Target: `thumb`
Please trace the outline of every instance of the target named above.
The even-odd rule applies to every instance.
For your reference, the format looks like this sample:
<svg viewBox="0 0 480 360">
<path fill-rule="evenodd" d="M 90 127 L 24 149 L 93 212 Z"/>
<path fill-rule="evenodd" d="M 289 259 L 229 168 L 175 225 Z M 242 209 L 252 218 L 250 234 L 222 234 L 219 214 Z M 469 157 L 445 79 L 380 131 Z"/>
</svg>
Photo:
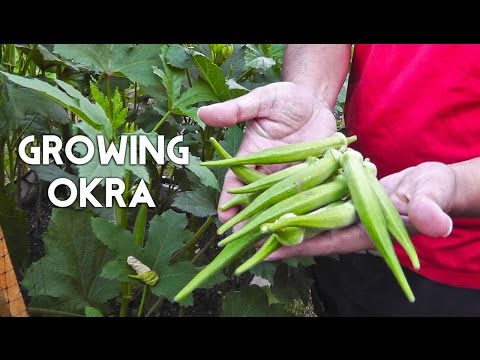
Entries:
<svg viewBox="0 0 480 360">
<path fill-rule="evenodd" d="M 438 204 L 438 201 L 431 196 L 421 193 L 416 193 L 410 200 L 408 204 L 408 215 L 409 219 L 417 229 L 419 232 L 432 237 L 448 237 L 452 231 L 453 225 L 453 221 L 442 209 Z"/>
<path fill-rule="evenodd" d="M 208 125 L 215 127 L 224 127 L 233 125 L 237 123 L 254 119 L 260 117 L 267 117 L 270 112 L 271 104 L 273 100 L 269 86 L 258 88 L 247 94 L 237 98 L 220 103 L 213 104 L 208 106 L 204 106 L 199 109 L 197 114 L 200 119 Z"/>
</svg>

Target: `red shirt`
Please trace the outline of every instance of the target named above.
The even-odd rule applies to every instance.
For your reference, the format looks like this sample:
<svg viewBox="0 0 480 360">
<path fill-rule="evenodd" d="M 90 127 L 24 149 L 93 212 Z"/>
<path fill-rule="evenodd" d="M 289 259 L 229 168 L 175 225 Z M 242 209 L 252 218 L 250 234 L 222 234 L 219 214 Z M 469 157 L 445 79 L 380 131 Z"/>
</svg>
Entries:
<svg viewBox="0 0 480 360">
<path fill-rule="evenodd" d="M 349 134 L 357 134 L 358 140 L 353 146 L 377 165 L 379 178 L 426 161 L 438 161 L 448 164 L 480 157 L 480 45 L 356 45 L 349 83 L 345 113 L 346 126 Z M 453 286 L 480 289 L 480 218 L 453 218 L 453 231 L 448 238 L 433 238 L 423 235 L 417 235 L 412 238 L 421 262 L 420 274 L 433 280 Z M 402 265 L 412 268 L 404 251 L 396 244 L 396 250 Z"/>
</svg>

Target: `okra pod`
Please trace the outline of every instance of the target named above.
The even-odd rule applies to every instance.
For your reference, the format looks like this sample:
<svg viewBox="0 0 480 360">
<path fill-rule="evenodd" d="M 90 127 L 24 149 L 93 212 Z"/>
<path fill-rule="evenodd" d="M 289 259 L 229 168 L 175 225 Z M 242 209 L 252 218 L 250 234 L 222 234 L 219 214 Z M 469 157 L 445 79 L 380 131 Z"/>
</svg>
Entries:
<svg viewBox="0 0 480 360">
<path fill-rule="evenodd" d="M 325 229 L 325 230 L 345 227 L 354 223 L 358 220 L 355 208 L 351 200 L 345 202 L 341 201 L 333 203 L 307 214 L 297 216 L 291 213 L 289 217 L 283 216 L 273 223 L 266 223 L 261 226 L 261 233 L 267 233 L 276 232 L 287 227 L 300 227 L 318 229 Z"/>
<path fill-rule="evenodd" d="M 370 162 L 365 162 L 369 183 L 379 202 L 384 216 L 385 218 L 388 230 L 403 248 L 409 257 L 414 269 L 418 270 L 420 267 L 418 256 L 408 233 L 405 227 L 405 225 L 398 211 L 376 177 L 376 168 L 374 164 Z"/>
<path fill-rule="evenodd" d="M 207 166 L 223 166 L 257 164 L 273 164 L 286 163 L 305 160 L 310 156 L 315 157 L 319 157 L 324 155 L 326 151 L 332 148 L 338 149 L 351 143 L 356 141 L 356 136 L 346 137 L 342 133 L 338 132 L 329 137 L 319 140 L 287 145 L 268 149 L 245 155 L 229 159 L 203 162 L 202 165 Z"/>
<path fill-rule="evenodd" d="M 140 207 L 135 220 L 133 232 L 133 236 L 135 244 L 141 247 L 143 247 L 144 243 L 144 237 L 147 220 L 148 210 L 148 205 L 145 203 L 140 205 Z"/>
<path fill-rule="evenodd" d="M 415 299 L 401 266 L 395 253 L 389 234 L 384 216 L 378 200 L 370 185 L 366 169 L 363 164 L 363 158 L 360 153 L 349 148 L 342 156 L 340 160 L 346 179 L 351 198 L 360 219 L 365 228 L 370 238 L 392 271 L 402 289 L 410 302 L 414 302 Z"/>
<path fill-rule="evenodd" d="M 234 233 L 219 242 L 218 246 L 224 246 L 230 242 L 238 239 L 253 231 L 255 232 L 259 231 L 262 224 L 276 220 L 281 216 L 287 213 L 293 213 L 297 215 L 301 215 L 310 212 L 330 203 L 340 199 L 348 194 L 348 190 L 344 175 L 337 175 L 331 182 L 325 183 L 310 189 L 304 191 L 278 202 L 266 210 L 259 213 L 253 218 L 243 227 Z"/>
<path fill-rule="evenodd" d="M 266 190 L 254 199 L 250 204 L 220 227 L 216 233 L 222 234 L 231 227 L 267 208 L 297 193 L 311 188 L 320 184 L 336 171 L 339 166 L 338 160 L 342 154 L 337 150 L 331 148 L 322 159 L 314 159 L 308 167 L 302 171 L 297 172 L 296 174 L 277 183 Z"/>
<path fill-rule="evenodd" d="M 219 210 L 224 211 L 236 206 L 244 206 L 244 207 L 250 204 L 251 202 L 252 195 L 250 194 L 237 194 L 229 200 L 224 203 L 220 206 L 219 205 Z"/>
<path fill-rule="evenodd" d="M 306 161 L 271 174 L 264 177 L 256 181 L 244 186 L 239 188 L 229 189 L 228 192 L 234 194 L 242 194 L 255 192 L 260 191 L 267 189 L 273 185 L 284 179 L 289 177 L 307 168 L 311 163 L 311 159 Z"/>
<path fill-rule="evenodd" d="M 261 262 L 265 259 L 272 253 L 278 249 L 282 246 L 278 240 L 276 234 L 272 234 L 256 252 L 254 255 L 253 255 L 235 270 L 235 275 L 239 276 Z"/>
<path fill-rule="evenodd" d="M 260 172 L 250 168 L 240 165 L 238 166 L 230 166 L 230 168 L 235 175 L 242 181 L 247 184 L 257 181 L 265 177 L 266 175 Z M 231 159 L 232 157 L 216 140 L 214 137 L 210 137 L 210 141 L 212 145 L 219 154 L 225 159 Z"/>
<path fill-rule="evenodd" d="M 204 282 L 230 264 L 240 256 L 245 251 L 256 243 L 264 235 L 259 232 L 252 232 L 238 241 L 227 246 L 218 254 L 216 258 L 196 275 L 175 297 L 174 299 L 177 303 L 181 301 L 196 289 L 200 287 Z"/>
</svg>

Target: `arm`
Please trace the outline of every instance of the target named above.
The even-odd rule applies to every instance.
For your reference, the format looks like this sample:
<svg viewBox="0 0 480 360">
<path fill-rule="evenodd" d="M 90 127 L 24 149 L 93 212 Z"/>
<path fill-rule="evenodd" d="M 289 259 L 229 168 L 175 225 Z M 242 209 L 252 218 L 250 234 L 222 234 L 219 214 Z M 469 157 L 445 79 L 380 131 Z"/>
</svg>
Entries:
<svg viewBox="0 0 480 360">
<path fill-rule="evenodd" d="M 316 97 L 324 100 L 328 105 L 330 109 L 333 109 L 340 90 L 346 77 L 349 68 L 351 49 L 351 44 L 320 44 L 316 45 L 292 44 L 287 46 L 284 58 L 283 79 L 308 88 L 309 88 Z"/>
<path fill-rule="evenodd" d="M 243 121 L 247 121 L 244 138 L 237 154 L 241 155 L 268 148 L 322 138 L 336 132 L 336 121 L 331 111 L 347 73 L 350 56 L 350 45 L 291 45 L 287 47 L 284 63 L 284 82 L 274 83 L 258 88 L 243 96 L 232 100 L 200 108 L 198 114 L 201 120 L 211 126 L 230 126 Z M 228 170 L 219 203 L 224 203 L 233 196 L 225 191 L 241 185 L 240 181 Z M 219 211 L 219 219 L 224 222 L 236 214 L 237 209 L 233 208 L 226 211 Z M 277 171 L 278 167 L 263 168 L 259 167 L 259 171 Z"/>
</svg>

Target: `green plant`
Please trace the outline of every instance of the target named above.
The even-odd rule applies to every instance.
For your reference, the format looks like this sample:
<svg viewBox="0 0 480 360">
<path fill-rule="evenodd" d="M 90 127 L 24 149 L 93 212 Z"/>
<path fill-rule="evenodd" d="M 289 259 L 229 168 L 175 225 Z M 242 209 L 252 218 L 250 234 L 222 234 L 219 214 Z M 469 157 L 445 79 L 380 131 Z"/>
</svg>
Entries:
<svg viewBox="0 0 480 360">
<path fill-rule="evenodd" d="M 157 206 L 153 209 L 143 205 L 136 208 L 96 208 L 89 206 L 82 210 L 76 202 L 68 209 L 54 209 L 45 236 L 45 256 L 29 265 L 22 283 L 31 298 L 30 306 L 36 314 L 57 312 L 79 316 L 150 316 L 158 313 L 159 305 L 172 302 L 175 294 L 206 267 L 216 252 L 211 250 L 217 239 L 216 207 L 225 172 L 222 168 L 210 170 L 199 163 L 216 159 L 215 146 L 221 144 L 227 153 L 235 154 L 243 136 L 243 126 L 217 129 L 204 125 L 196 115 L 199 106 L 239 96 L 258 86 L 279 80 L 284 46 L 273 44 L 254 44 L 209 46 L 205 44 L 173 45 L 86 44 L 28 45 L 2 44 L 1 48 L 2 72 L 0 79 L 0 149 L 2 170 L 0 174 L 0 218 L 7 233 L 26 233 L 27 222 L 11 221 L 12 208 L 21 213 L 16 197 L 19 178 L 26 171 L 33 170 L 39 179 L 35 198 L 39 218 L 46 202 L 45 187 L 58 177 L 66 177 L 78 184 L 79 178 L 112 177 L 121 178 L 126 185 L 122 197 L 128 203 L 142 178 L 147 184 Z M 42 135 L 53 134 L 61 137 L 63 145 L 74 135 L 82 134 L 90 138 L 98 148 L 97 135 L 103 135 L 107 145 L 118 147 L 122 136 L 147 135 L 154 143 L 156 135 L 163 135 L 167 141 L 182 133 L 184 140 L 177 146 L 189 146 L 189 165 L 177 165 L 167 158 L 165 164 L 158 164 L 150 157 L 145 165 L 132 164 L 127 160 L 122 166 L 112 162 L 103 167 L 96 155 L 87 165 L 74 165 L 67 160 L 61 167 L 54 164 L 27 167 L 18 161 L 17 146 L 24 136 L 36 135 L 34 146 L 41 145 Z M 308 276 L 305 266 L 309 261 L 297 261 L 289 272 L 271 267 L 263 275 L 270 280 L 279 302 L 289 303 L 296 297 L 308 302 Z M 243 286 L 240 297 L 233 296 L 225 282 L 226 277 L 218 271 L 204 287 L 215 286 L 228 295 L 224 305 L 229 308 L 252 290 Z M 280 309 L 284 305 L 269 303 L 265 289 L 256 289 L 254 293 L 259 313 L 284 314 Z M 132 257 L 149 269 L 143 279 L 127 262 Z M 292 292 L 282 290 L 283 283 L 293 276 L 301 280 Z M 241 167 L 251 180 L 258 180 L 263 174 Z M 185 296 L 179 314 L 194 301 L 191 296 Z M 105 201 L 101 188 L 92 192 L 104 207 Z M 84 146 L 77 146 L 74 151 L 84 155 Z M 89 257 L 82 267 L 82 254 Z M 19 228 L 7 229 L 12 222 Z M 2 221 L 1 214 L 10 214 Z M 230 256 L 233 263 L 238 256 Z M 223 315 L 235 312 L 223 311 Z"/>
</svg>

